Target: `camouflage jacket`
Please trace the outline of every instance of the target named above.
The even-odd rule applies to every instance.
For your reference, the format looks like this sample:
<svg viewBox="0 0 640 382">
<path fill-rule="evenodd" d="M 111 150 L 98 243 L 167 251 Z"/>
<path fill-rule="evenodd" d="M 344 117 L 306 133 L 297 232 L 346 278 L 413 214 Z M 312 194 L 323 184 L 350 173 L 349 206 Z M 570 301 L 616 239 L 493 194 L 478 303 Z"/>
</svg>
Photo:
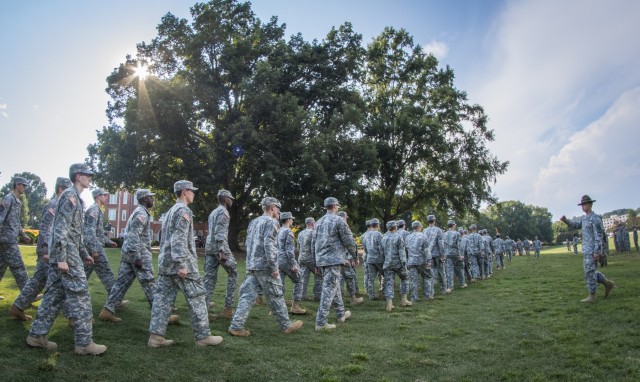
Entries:
<svg viewBox="0 0 640 382">
<path fill-rule="evenodd" d="M 313 229 L 306 228 L 298 234 L 298 238 L 297 242 L 299 249 L 299 255 L 298 259 L 301 266 L 303 266 L 311 268 L 315 268 L 315 258 L 312 254 L 311 245 L 311 237 L 313 233 Z"/>
<path fill-rule="evenodd" d="M 54 219 L 55 215 L 55 211 L 58 201 L 57 197 L 54 197 L 47 203 L 43 209 L 42 214 L 41 222 L 40 222 L 38 239 L 36 249 L 36 254 L 40 257 L 44 255 L 48 254 L 48 250 L 49 240 Z"/>
<path fill-rule="evenodd" d="M 347 259 L 346 254 L 355 257 L 357 250 L 355 240 L 345 220 L 335 214 L 329 212 L 318 220 L 312 238 L 312 250 L 314 254 L 317 266 L 320 267 L 344 264 Z"/>
<path fill-rule="evenodd" d="M 496 252 L 495 251 L 492 238 L 488 234 L 486 235 L 481 237 L 484 243 L 484 251 L 486 255 L 492 255 Z"/>
<path fill-rule="evenodd" d="M 54 219 L 49 240 L 49 263 L 54 264 L 60 262 L 67 262 L 69 266 L 82 266 L 84 258 L 89 256 L 83 243 L 84 209 L 84 204 L 76 188 L 71 186 L 61 194 L 55 210 Z"/>
<path fill-rule="evenodd" d="M 464 250 L 462 246 L 462 235 L 458 231 L 449 229 L 443 234 L 444 252 L 445 256 L 464 256 Z"/>
<path fill-rule="evenodd" d="M 222 250 L 226 255 L 231 253 L 228 242 L 228 235 L 230 216 L 227 209 L 224 205 L 220 205 L 211 212 L 208 218 L 208 234 L 205 246 L 205 254 L 210 255 L 217 254 Z"/>
<path fill-rule="evenodd" d="M 591 212 L 590 214 L 582 216 L 580 220 L 576 221 L 567 221 L 566 224 L 573 229 L 582 229 L 582 252 L 586 255 L 591 255 L 602 252 L 602 232 L 604 229 L 602 219 L 598 214 Z"/>
<path fill-rule="evenodd" d="M 102 212 L 96 203 L 92 205 L 89 207 L 85 213 L 85 219 L 83 231 L 83 237 L 85 245 L 89 254 L 98 253 L 104 253 L 104 244 L 113 244 L 113 242 L 106 236 L 104 231 L 103 216 Z"/>
<path fill-rule="evenodd" d="M 428 249 L 428 244 L 425 235 L 421 232 L 415 231 L 406 236 L 405 244 L 408 254 L 408 259 L 407 263 L 409 266 L 414 265 L 421 265 L 431 261 L 432 257 Z"/>
<path fill-rule="evenodd" d="M 493 246 L 496 254 L 501 254 L 505 252 L 506 250 L 505 245 L 505 241 L 499 237 L 493 240 Z"/>
<path fill-rule="evenodd" d="M 290 228 L 285 227 L 281 227 L 277 235 L 277 241 L 276 245 L 277 251 L 277 260 L 279 268 L 282 269 L 289 270 L 298 265 L 298 264 L 295 258 L 295 238 L 294 234 Z"/>
<path fill-rule="evenodd" d="M 162 226 L 161 236 L 160 251 L 158 262 L 158 273 L 161 275 L 174 275 L 178 273 L 179 269 L 186 269 L 187 273 L 195 278 L 199 277 L 193 225 L 193 215 L 191 209 L 184 203 L 178 201 L 165 215 Z"/>
<path fill-rule="evenodd" d="M 384 264 L 384 253 L 382 245 L 382 240 L 383 236 L 382 233 L 376 230 L 373 230 L 368 232 L 363 243 L 363 248 L 367 255 L 367 259 L 366 260 L 367 264 Z"/>
<path fill-rule="evenodd" d="M 443 234 L 442 229 L 436 226 L 428 226 L 424 231 L 424 235 L 426 236 L 429 247 L 429 250 L 433 258 L 434 257 L 438 257 L 443 254 L 444 249 Z"/>
<path fill-rule="evenodd" d="M 144 265 L 144 269 L 153 269 L 148 266 L 152 264 L 151 244 L 153 235 L 151 227 L 151 215 L 147 209 L 142 205 L 138 205 L 129 218 L 125 228 L 125 238 L 121 249 L 122 257 L 122 261 L 133 264 L 138 260 L 142 261 Z"/>
<path fill-rule="evenodd" d="M 19 199 L 15 197 L 14 193 L 12 192 L 4 196 L 0 202 L 0 243 L 11 243 L 13 244 L 18 243 L 17 237 L 24 235 L 20 220 L 21 214 L 21 203 Z"/>
<path fill-rule="evenodd" d="M 273 273 L 278 270 L 277 258 L 276 239 L 278 228 L 278 224 L 276 220 L 268 216 L 263 215 L 252 220 L 248 227 L 246 241 L 247 258 L 246 263 L 247 271 L 269 271 Z"/>
<path fill-rule="evenodd" d="M 475 256 L 480 255 L 484 253 L 484 242 L 481 235 L 476 232 L 472 232 L 467 236 L 466 250 L 470 255 Z"/>
<path fill-rule="evenodd" d="M 382 238 L 382 244 L 384 256 L 384 262 L 383 269 L 395 269 L 405 267 L 407 262 L 405 245 L 401 235 L 397 232 L 387 231 Z"/>
</svg>

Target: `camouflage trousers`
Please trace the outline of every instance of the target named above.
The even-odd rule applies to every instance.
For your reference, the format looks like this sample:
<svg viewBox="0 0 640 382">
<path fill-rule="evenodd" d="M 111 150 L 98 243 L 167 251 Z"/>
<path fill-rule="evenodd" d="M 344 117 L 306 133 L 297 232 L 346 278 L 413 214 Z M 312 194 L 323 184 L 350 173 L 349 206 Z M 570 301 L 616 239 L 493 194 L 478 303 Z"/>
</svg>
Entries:
<svg viewBox="0 0 640 382">
<path fill-rule="evenodd" d="M 150 306 L 153 306 L 154 297 L 156 290 L 155 277 L 152 269 L 139 269 L 129 262 L 121 261 L 118 273 L 118 277 L 109 293 L 108 300 L 104 307 L 106 309 L 115 314 L 116 305 L 122 301 L 126 293 L 136 278 L 137 278 L 144 292 Z"/>
<path fill-rule="evenodd" d="M 540 249 L 534 249 L 534 257 L 540 257 Z"/>
<path fill-rule="evenodd" d="M 280 268 L 279 270 L 282 287 L 282 291 L 283 297 L 285 294 L 285 281 L 287 277 L 294 283 L 293 293 L 292 297 L 294 301 L 302 301 L 302 292 L 303 286 L 302 279 L 300 271 L 295 272 L 291 269 L 286 269 Z"/>
<path fill-rule="evenodd" d="M 481 277 L 480 268 L 480 255 L 474 254 L 469 256 L 470 269 L 472 278 L 474 279 L 478 279 Z"/>
<path fill-rule="evenodd" d="M 234 257 L 231 253 L 226 254 L 227 258 L 225 262 L 220 261 L 219 255 L 206 255 L 204 263 L 204 286 L 206 291 L 205 300 L 208 307 L 210 303 L 217 283 L 218 270 L 221 265 L 227 274 L 227 282 L 224 306 L 224 308 L 230 308 L 232 307 L 235 294 L 237 288 L 238 280 L 237 263 Z"/>
<path fill-rule="evenodd" d="M 248 271 L 246 277 L 239 290 L 239 298 L 238 305 L 230 325 L 229 330 L 242 330 L 258 295 L 261 294 L 266 298 L 272 313 L 276 319 L 281 330 L 288 328 L 291 324 L 288 314 L 287 307 L 283 295 L 281 279 L 278 277 L 273 277 L 270 271 Z"/>
<path fill-rule="evenodd" d="M 577 244 L 575 245 L 573 245 L 573 251 L 576 256 L 578 252 L 578 248 Z"/>
<path fill-rule="evenodd" d="M 51 266 L 48 273 L 45 293 L 30 331 L 30 336 L 37 337 L 47 335 L 53 324 L 59 311 L 64 307 L 67 315 L 75 320 L 74 331 L 74 340 L 75 346 L 86 346 L 92 342 L 92 308 L 88 285 L 84 269 L 79 266 L 70 266 L 67 273 L 59 271 L 56 266 Z"/>
<path fill-rule="evenodd" d="M 344 266 L 341 273 L 341 279 L 340 283 L 341 285 L 341 289 L 343 289 L 343 284 L 347 283 L 346 284 L 347 290 L 350 296 L 353 296 L 359 292 L 358 282 L 356 270 L 350 263 L 348 266 Z"/>
<path fill-rule="evenodd" d="M 322 267 L 323 282 L 322 289 L 321 300 L 318 309 L 316 319 L 316 326 L 325 326 L 328 320 L 328 316 L 331 308 L 335 309 L 337 318 L 343 317 L 345 313 L 345 310 L 339 283 L 343 265 L 334 265 L 330 266 Z"/>
<path fill-rule="evenodd" d="M 601 272 L 597 271 L 597 262 L 594 258 L 592 254 L 584 254 L 583 264 L 584 268 L 587 289 L 590 293 L 595 294 L 597 287 L 597 283 L 603 283 L 606 279 L 604 275 Z"/>
<path fill-rule="evenodd" d="M 477 258 L 479 270 L 479 276 L 483 278 L 486 278 L 489 274 L 489 264 L 487 256 L 488 255 L 482 254 L 477 257 Z"/>
<path fill-rule="evenodd" d="M 466 280 L 469 280 L 473 278 L 472 275 L 471 270 L 470 255 L 465 255 L 464 258 L 464 267 Z"/>
<path fill-rule="evenodd" d="M 19 289 L 22 290 L 29 278 L 17 243 L 0 243 L 0 281 L 2 280 L 7 268 L 9 268 L 14 277 Z"/>
<path fill-rule="evenodd" d="M 431 280 L 431 284 L 430 288 L 432 292 L 432 297 L 435 290 L 435 286 L 436 276 L 440 286 L 441 292 L 445 293 L 447 286 L 447 280 L 445 268 L 446 262 L 446 257 L 441 255 L 442 256 L 432 257 L 432 268 L 434 275 Z"/>
<path fill-rule="evenodd" d="M 504 254 L 502 253 L 496 253 L 496 267 L 499 268 L 504 268 Z"/>
<path fill-rule="evenodd" d="M 374 300 L 376 297 L 374 286 L 375 280 L 380 277 L 380 290 L 384 290 L 384 278 L 382 277 L 384 274 L 383 268 L 383 264 L 372 263 L 368 263 L 367 266 L 367 274 L 368 272 L 366 288 L 369 299 Z"/>
<path fill-rule="evenodd" d="M 385 299 L 389 300 L 394 298 L 395 278 L 396 274 L 400 279 L 400 291 L 401 295 L 406 295 L 408 292 L 408 272 L 406 267 L 401 267 L 397 268 L 389 268 L 384 270 L 385 284 Z"/>
<path fill-rule="evenodd" d="M 530 249 L 525 248 L 525 252 L 526 256 L 529 256 L 530 254 Z"/>
<path fill-rule="evenodd" d="M 461 287 L 465 284 L 464 263 L 464 256 L 461 260 L 459 256 L 446 256 L 447 265 L 447 273 L 446 277 L 447 283 L 447 289 L 454 289 L 454 276 L 458 277 L 459 282 L 458 286 Z"/>
<path fill-rule="evenodd" d="M 205 301 L 205 291 L 203 283 L 198 274 L 190 274 L 183 279 L 176 275 L 159 275 L 156 289 L 151 310 L 150 333 L 165 337 L 169 318 L 173 308 L 178 290 L 182 292 L 185 298 L 190 314 L 192 327 L 196 341 L 203 339 L 211 335 L 209 326 L 208 311 Z"/>
<path fill-rule="evenodd" d="M 408 285 L 410 298 L 414 301 L 418 300 L 418 288 L 420 280 L 421 276 L 423 280 L 423 295 L 426 299 L 432 294 L 424 285 L 430 285 L 429 283 L 432 277 L 432 270 L 425 263 L 420 265 L 410 265 L 408 268 L 409 277 L 409 281 Z"/>
<path fill-rule="evenodd" d="M 307 291 L 310 279 L 313 274 L 313 299 L 319 301 L 321 296 L 322 288 L 322 276 L 315 273 L 315 267 L 310 267 L 301 265 L 300 269 L 302 282 L 302 297 L 304 300 L 308 300 L 308 295 Z"/>
<path fill-rule="evenodd" d="M 510 250 L 506 251 L 506 257 L 508 262 L 511 263 L 513 255 L 513 251 L 511 250 L 512 251 L 508 251 Z"/>
<path fill-rule="evenodd" d="M 492 275 L 493 273 L 494 254 L 488 254 L 486 258 L 486 264 L 488 275 Z"/>
<path fill-rule="evenodd" d="M 94 264 L 87 265 L 89 264 L 84 263 L 84 269 L 86 276 L 87 280 L 89 279 L 94 270 L 108 293 L 109 294 L 115 283 L 115 278 L 107 259 L 104 253 L 99 253 L 98 260 L 94 259 Z"/>
</svg>

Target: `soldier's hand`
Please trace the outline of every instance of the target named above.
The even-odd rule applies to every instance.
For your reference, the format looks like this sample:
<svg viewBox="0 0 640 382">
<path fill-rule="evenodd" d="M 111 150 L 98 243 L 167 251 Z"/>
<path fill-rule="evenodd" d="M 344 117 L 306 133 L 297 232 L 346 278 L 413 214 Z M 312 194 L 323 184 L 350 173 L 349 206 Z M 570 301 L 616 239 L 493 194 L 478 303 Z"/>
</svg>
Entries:
<svg viewBox="0 0 640 382">
<path fill-rule="evenodd" d="M 68 264 L 66 261 L 62 261 L 57 263 L 58 270 L 59 270 L 64 273 L 68 272 L 69 268 Z"/>
<path fill-rule="evenodd" d="M 109 245 L 111 248 L 115 248 L 117 247 L 117 243 L 113 242 L 109 243 Z"/>
<path fill-rule="evenodd" d="M 271 273 L 271 276 L 274 278 L 278 278 L 279 276 L 279 270 L 276 269 L 276 270 Z"/>
<path fill-rule="evenodd" d="M 27 244 L 30 244 L 32 241 L 30 237 L 26 235 L 23 237 L 23 241 Z"/>
<path fill-rule="evenodd" d="M 98 260 L 99 256 L 99 253 L 95 252 L 93 253 L 91 254 L 93 255 L 91 255 L 94 260 Z"/>
<path fill-rule="evenodd" d="M 184 268 L 180 268 L 178 271 L 177 275 L 182 279 L 186 278 L 188 274 L 186 269 Z"/>
<path fill-rule="evenodd" d="M 223 251 L 219 251 L 219 256 L 221 264 L 222 263 L 226 263 L 227 259 L 227 257 L 224 253 Z"/>
<path fill-rule="evenodd" d="M 346 266 L 349 266 L 350 262 L 349 260 L 345 260 L 344 264 L 342 265 Z"/>
<path fill-rule="evenodd" d="M 296 265 L 292 268 L 293 272 L 298 273 L 300 270 L 298 266 L 299 265 Z"/>
<path fill-rule="evenodd" d="M 93 257 L 91 256 L 86 256 L 84 259 L 85 264 L 88 265 L 93 265 L 95 262 Z"/>
<path fill-rule="evenodd" d="M 134 263 L 134 267 L 139 270 L 141 270 L 143 266 L 141 259 L 137 259 Z"/>
<path fill-rule="evenodd" d="M 46 254 L 44 254 L 43 257 L 43 261 L 46 263 L 50 262 L 49 261 L 49 257 L 48 253 Z"/>
<path fill-rule="evenodd" d="M 595 253 L 593 256 L 594 260 L 597 261 L 599 260 L 601 256 L 600 253 Z"/>
</svg>

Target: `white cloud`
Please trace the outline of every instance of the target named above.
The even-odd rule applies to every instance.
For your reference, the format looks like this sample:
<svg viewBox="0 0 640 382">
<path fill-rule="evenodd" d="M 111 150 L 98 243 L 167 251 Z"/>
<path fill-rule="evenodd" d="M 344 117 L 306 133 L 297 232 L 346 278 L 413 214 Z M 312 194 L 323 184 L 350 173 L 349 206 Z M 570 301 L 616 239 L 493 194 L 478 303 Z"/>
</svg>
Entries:
<svg viewBox="0 0 640 382">
<path fill-rule="evenodd" d="M 640 28 L 637 17 L 640 12 L 640 2 L 634 1 L 603 2 L 598 0 L 582 1 L 523 0 L 509 3 L 483 42 L 489 58 L 487 62 L 478 62 L 474 80 L 469 92 L 471 100 L 484 106 L 490 118 L 489 127 L 495 130 L 496 140 L 490 147 L 500 160 L 510 160 L 509 172 L 499 178 L 494 191 L 502 201 L 512 199 L 548 207 L 554 215 L 559 212 L 551 207 L 553 193 L 545 193 L 541 170 L 546 167 L 551 157 L 558 154 L 579 131 L 596 119 L 626 91 L 640 85 L 640 46 L 637 42 Z M 583 174 L 567 172 L 565 176 L 564 188 L 577 187 Z M 602 146 L 598 155 L 609 157 L 616 154 L 616 147 Z M 583 192 L 577 189 L 570 189 L 572 194 Z"/>
<path fill-rule="evenodd" d="M 449 51 L 449 48 L 446 43 L 439 41 L 432 41 L 423 47 L 423 50 L 427 53 L 431 53 L 440 60 L 446 57 Z"/>
<path fill-rule="evenodd" d="M 7 117 L 8 117 L 8 113 L 6 111 L 8 105 L 5 103 L 0 103 L 0 116 Z"/>
<path fill-rule="evenodd" d="M 554 210 L 568 210 L 567 215 L 572 214 L 576 211 L 572 208 L 583 194 L 588 194 L 599 201 L 599 211 L 604 212 L 619 208 L 638 207 L 637 189 L 640 172 L 640 160 L 637 154 L 637 139 L 639 135 L 640 117 L 640 87 L 636 87 L 620 96 L 602 117 L 590 124 L 584 129 L 572 135 L 567 143 L 554 155 L 549 160 L 547 166 L 541 169 L 535 184 L 535 193 L 537 197 L 547 199 Z"/>
</svg>

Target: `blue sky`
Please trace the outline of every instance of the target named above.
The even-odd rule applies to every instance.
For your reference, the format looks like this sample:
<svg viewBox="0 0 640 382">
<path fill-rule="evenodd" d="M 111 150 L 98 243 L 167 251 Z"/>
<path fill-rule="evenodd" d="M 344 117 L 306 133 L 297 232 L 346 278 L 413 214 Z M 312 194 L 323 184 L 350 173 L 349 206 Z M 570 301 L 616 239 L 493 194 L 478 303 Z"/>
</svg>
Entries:
<svg viewBox="0 0 640 382">
<path fill-rule="evenodd" d="M 259 18 L 267 20 L 274 14 L 286 25 L 288 36 L 300 32 L 307 39 L 322 39 L 331 28 L 349 20 L 367 43 L 387 26 L 407 29 L 417 41 L 455 71 L 457 88 L 467 91 L 470 101 L 484 106 L 497 139 L 489 147 L 500 159 L 512 162 L 507 173 L 498 179 L 493 191 L 500 200 L 515 200 L 546 207 L 558 218 L 563 214 L 571 216 L 581 214 L 576 204 L 584 193 L 597 199 L 596 212 L 639 206 L 636 188 L 640 187 L 640 162 L 637 145 L 640 129 L 640 25 L 640 2 L 631 0 L 598 1 L 594 0 L 440 1 L 328 1 L 254 0 L 253 8 Z M 191 2 L 175 0 L 97 1 L 62 0 L 42 1 L 7 0 L 0 2 L 0 137 L 0 184 L 6 184 L 14 173 L 28 171 L 39 175 L 51 190 L 56 177 L 67 173 L 69 165 L 87 158 L 86 146 L 96 140 L 96 131 L 106 124 L 106 78 L 128 53 L 135 54 L 135 44 L 153 39 L 161 17 L 168 12 L 188 19 Z"/>
</svg>

